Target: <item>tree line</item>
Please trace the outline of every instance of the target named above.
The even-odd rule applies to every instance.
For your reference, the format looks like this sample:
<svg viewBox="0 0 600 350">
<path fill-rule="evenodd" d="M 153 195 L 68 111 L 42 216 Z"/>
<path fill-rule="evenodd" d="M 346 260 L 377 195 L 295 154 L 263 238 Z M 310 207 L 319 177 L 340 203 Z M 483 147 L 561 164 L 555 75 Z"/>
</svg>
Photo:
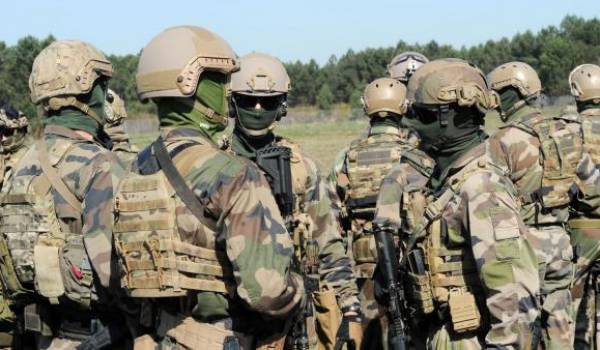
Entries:
<svg viewBox="0 0 600 350">
<path fill-rule="evenodd" d="M 356 52 L 349 50 L 339 57 L 333 56 L 322 66 L 314 60 L 304 62 L 298 61 L 285 63 L 292 82 L 292 90 L 289 97 L 289 106 L 314 105 L 326 109 L 337 103 L 348 103 L 354 107 L 360 106 L 360 97 L 366 83 L 386 75 L 386 67 L 392 57 L 404 51 L 418 51 L 433 59 L 445 57 L 458 57 L 473 62 L 486 72 L 505 62 L 519 60 L 531 64 L 538 72 L 548 95 L 563 95 L 569 92 L 567 77 L 571 69 L 582 63 L 600 63 L 600 18 L 586 19 L 574 16 L 566 16 L 558 26 L 548 26 L 535 33 L 528 31 L 498 40 L 491 40 L 474 46 L 457 48 L 432 41 L 425 44 L 409 44 L 401 40 L 394 47 L 370 48 Z M 55 39 L 51 36 L 40 40 L 28 35 L 11 47 L 0 41 L 0 98 L 6 98 L 29 116 L 36 116 L 36 110 L 29 100 L 28 78 L 33 60 L 40 51 Z M 135 87 L 135 75 L 139 54 L 108 55 L 115 68 L 115 75 L 109 86 L 124 98 L 132 115 L 153 111 L 153 106 L 149 104 L 143 105 L 137 101 Z"/>
</svg>

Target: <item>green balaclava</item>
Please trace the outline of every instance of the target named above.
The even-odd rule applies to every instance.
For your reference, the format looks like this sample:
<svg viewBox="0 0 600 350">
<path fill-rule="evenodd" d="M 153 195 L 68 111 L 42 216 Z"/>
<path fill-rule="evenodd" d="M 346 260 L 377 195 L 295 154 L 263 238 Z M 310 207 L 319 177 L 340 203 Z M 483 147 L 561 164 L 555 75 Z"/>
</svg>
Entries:
<svg viewBox="0 0 600 350">
<path fill-rule="evenodd" d="M 421 138 L 421 148 L 435 160 L 437 165 L 432 178 L 432 184 L 435 188 L 440 185 L 452 163 L 473 147 L 484 141 L 487 136 L 482 129 L 483 121 L 483 114 L 474 107 L 461 107 L 454 105 L 448 106 L 434 106 L 424 107 L 414 106 L 408 117 L 403 118 L 403 125 L 417 132 Z"/>
<path fill-rule="evenodd" d="M 508 87 L 504 89 L 499 92 L 500 98 L 500 102 L 499 107 L 500 111 L 503 115 L 502 117 L 504 121 L 513 113 L 516 111 L 515 106 L 518 102 L 522 100 L 520 93 L 516 89 Z"/>
<path fill-rule="evenodd" d="M 106 101 L 107 83 L 107 79 L 98 79 L 95 83 L 91 91 L 87 95 L 77 96 L 78 100 L 86 104 L 99 116 L 103 123 L 101 123 L 78 109 L 73 107 L 64 107 L 57 111 L 50 111 L 48 117 L 44 121 L 44 125 L 57 125 L 74 130 L 81 130 L 91 134 L 94 138 L 99 141 L 103 139 L 103 126 L 105 122 L 105 116 L 104 105 Z"/>
<path fill-rule="evenodd" d="M 189 98 L 164 98 L 156 100 L 159 118 L 161 127 L 170 128 L 180 127 L 193 129 L 201 132 L 212 138 L 217 133 L 224 130 L 227 125 L 228 104 L 227 99 L 227 92 L 228 76 L 222 73 L 208 71 L 201 75 L 195 95 Z M 211 118 L 208 109 L 213 110 L 215 115 Z"/>
<path fill-rule="evenodd" d="M 402 116 L 395 114 L 393 114 L 385 117 L 381 117 L 376 115 L 370 117 L 370 128 L 372 129 L 380 127 L 389 127 L 398 128 L 402 127 Z"/>
<path fill-rule="evenodd" d="M 600 99 L 597 100 L 579 101 L 576 102 L 577 107 L 577 111 L 580 113 L 588 109 L 600 109 Z"/>
<path fill-rule="evenodd" d="M 274 141 L 275 137 L 271 131 L 270 127 L 282 116 L 284 95 L 270 96 L 254 96 L 237 94 L 239 95 L 234 95 L 234 103 L 236 122 L 232 140 L 232 148 L 235 153 L 249 159 L 255 159 L 257 151 L 268 146 Z M 261 109 L 256 107 L 257 98 L 260 102 Z"/>
<path fill-rule="evenodd" d="M 251 136 L 258 137 L 270 133 L 269 127 L 277 120 L 281 117 L 284 98 L 284 95 L 270 96 L 265 96 L 261 97 L 239 94 L 234 95 L 234 105 L 236 109 L 236 126 Z M 261 108 L 255 108 L 257 99 L 260 99 Z"/>
</svg>

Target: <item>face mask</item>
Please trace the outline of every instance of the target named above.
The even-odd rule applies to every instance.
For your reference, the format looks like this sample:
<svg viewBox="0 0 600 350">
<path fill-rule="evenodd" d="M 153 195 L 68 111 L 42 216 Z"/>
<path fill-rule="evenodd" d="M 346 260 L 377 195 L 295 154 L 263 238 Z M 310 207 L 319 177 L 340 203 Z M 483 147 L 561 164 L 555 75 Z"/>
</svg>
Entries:
<svg viewBox="0 0 600 350">
<path fill-rule="evenodd" d="M 471 108 L 466 108 L 458 107 L 444 106 L 413 106 L 412 111 L 401 121 L 405 126 L 412 129 L 418 133 L 421 138 L 421 146 L 424 151 L 428 153 L 437 153 L 443 151 L 455 151 L 456 147 L 477 136 L 481 133 L 481 129 L 482 117 L 475 111 Z"/>
<path fill-rule="evenodd" d="M 282 106 L 283 100 L 281 96 L 256 97 L 257 96 L 236 95 L 234 103 L 235 103 L 237 115 L 236 116 L 238 123 L 245 129 L 252 131 L 264 131 L 266 132 L 281 115 Z"/>
<path fill-rule="evenodd" d="M 226 116 L 228 114 L 227 89 L 228 78 L 225 74 L 209 71 L 201 75 L 198 85 L 196 96 L 200 102 L 211 109 L 216 113 L 222 116 Z"/>
</svg>

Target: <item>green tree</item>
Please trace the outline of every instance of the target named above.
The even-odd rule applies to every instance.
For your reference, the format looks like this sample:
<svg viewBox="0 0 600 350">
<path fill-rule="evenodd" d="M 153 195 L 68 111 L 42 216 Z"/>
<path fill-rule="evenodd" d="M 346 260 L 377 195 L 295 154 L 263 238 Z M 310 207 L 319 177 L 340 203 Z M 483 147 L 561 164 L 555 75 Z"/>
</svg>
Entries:
<svg viewBox="0 0 600 350">
<path fill-rule="evenodd" d="M 334 96 L 328 84 L 323 84 L 320 89 L 317 96 L 316 101 L 318 107 L 325 110 L 329 110 L 334 102 Z"/>
</svg>

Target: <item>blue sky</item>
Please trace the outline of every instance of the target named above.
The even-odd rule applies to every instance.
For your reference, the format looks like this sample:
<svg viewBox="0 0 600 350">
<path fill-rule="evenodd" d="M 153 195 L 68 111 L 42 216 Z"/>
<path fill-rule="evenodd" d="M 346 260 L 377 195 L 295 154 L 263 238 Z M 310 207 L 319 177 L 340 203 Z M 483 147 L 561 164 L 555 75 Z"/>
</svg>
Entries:
<svg viewBox="0 0 600 350">
<path fill-rule="evenodd" d="M 295 1 L 271 0 L 169 0 L 165 1 L 105 0 L 91 2 L 82 0 L 6 0 L 2 5 L 3 18 L 0 28 L 0 40 L 12 45 L 20 38 L 29 34 L 40 37 L 50 34 L 63 39 L 79 39 L 88 41 L 107 53 L 121 54 L 138 52 L 153 36 L 169 26 L 187 24 L 203 26 L 216 32 L 228 41 L 240 56 L 254 50 L 270 53 L 286 61 L 299 59 L 305 61 L 314 58 L 322 64 L 333 54 L 340 56 L 350 48 L 358 50 L 370 47 L 393 46 L 400 40 L 410 43 L 424 43 L 432 40 L 457 46 L 477 44 L 528 30 L 536 31 L 548 25 L 558 25 L 565 15 L 572 14 L 587 18 L 600 17 L 600 6 L 598 0 L 429 0 L 370 0 L 366 1 L 336 0 L 299 0 Z"/>
</svg>

